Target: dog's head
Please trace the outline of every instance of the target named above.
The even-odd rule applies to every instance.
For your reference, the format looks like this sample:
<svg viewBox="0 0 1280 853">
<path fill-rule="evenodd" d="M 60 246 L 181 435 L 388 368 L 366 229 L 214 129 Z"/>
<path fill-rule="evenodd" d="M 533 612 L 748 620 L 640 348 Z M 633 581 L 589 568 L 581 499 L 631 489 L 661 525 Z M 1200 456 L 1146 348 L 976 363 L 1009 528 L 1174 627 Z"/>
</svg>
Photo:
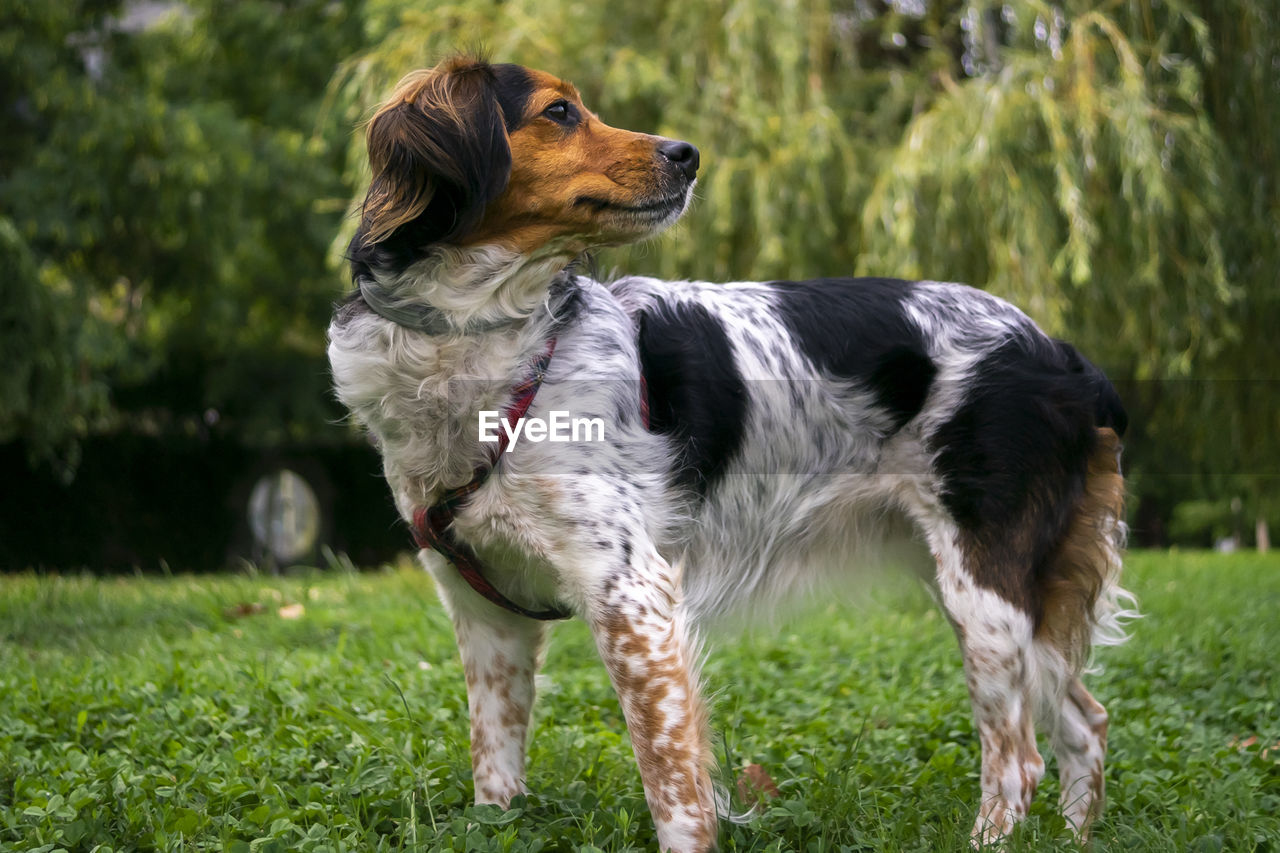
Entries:
<svg viewBox="0 0 1280 853">
<path fill-rule="evenodd" d="M 514 65 L 499 65 L 468 58 L 457 58 L 406 76 L 368 124 L 367 137 L 372 177 L 356 242 L 366 248 L 389 242 L 419 251 L 433 245 L 471 246 L 490 243 L 528 254 L 553 243 L 572 255 L 594 246 L 632 242 L 657 232 L 677 220 L 687 204 L 699 164 L 698 150 L 688 143 L 609 127 L 585 107 L 575 87 L 550 75 Z"/>
</svg>

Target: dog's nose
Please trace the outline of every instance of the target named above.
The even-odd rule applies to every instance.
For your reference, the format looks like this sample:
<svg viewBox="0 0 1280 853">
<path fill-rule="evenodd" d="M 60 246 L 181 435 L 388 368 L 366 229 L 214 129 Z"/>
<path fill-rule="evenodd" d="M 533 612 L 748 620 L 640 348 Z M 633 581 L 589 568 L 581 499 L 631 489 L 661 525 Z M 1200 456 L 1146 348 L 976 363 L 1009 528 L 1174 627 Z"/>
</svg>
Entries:
<svg viewBox="0 0 1280 853">
<path fill-rule="evenodd" d="M 698 149 L 687 142 L 675 140 L 665 140 L 658 147 L 658 152 L 674 165 L 680 169 L 689 180 L 694 180 L 698 169 L 700 160 Z"/>
</svg>

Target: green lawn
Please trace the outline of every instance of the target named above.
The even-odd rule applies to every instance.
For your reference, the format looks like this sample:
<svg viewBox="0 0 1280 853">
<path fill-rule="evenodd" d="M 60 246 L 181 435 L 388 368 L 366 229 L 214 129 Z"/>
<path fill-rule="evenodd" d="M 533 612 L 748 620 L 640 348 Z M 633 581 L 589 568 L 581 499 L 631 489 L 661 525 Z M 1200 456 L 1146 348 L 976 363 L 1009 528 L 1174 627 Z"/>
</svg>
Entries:
<svg viewBox="0 0 1280 853">
<path fill-rule="evenodd" d="M 0 577 L 0 849 L 135 850 L 649 850 L 655 841 L 617 703 L 581 623 L 555 629 L 536 712 L 529 778 L 533 793 L 510 811 L 471 807 L 463 681 L 448 624 L 423 573 L 404 568 L 361 574 L 338 570 L 282 579 L 258 577 L 127 579 Z M 760 763 L 781 788 L 781 796 L 744 825 L 723 825 L 722 850 L 931 850 L 964 848 L 976 804 L 978 754 L 954 640 L 922 588 L 876 589 L 860 603 L 811 611 L 778 630 L 712 643 L 705 677 L 715 696 L 712 720 L 724 768 Z M 1280 557 L 1141 552 L 1130 556 L 1127 580 L 1146 613 L 1127 646 L 1102 652 L 1104 671 L 1089 682 L 1112 715 L 1108 809 L 1096 832 L 1100 850 L 1280 850 Z M 1057 794 L 1052 763 L 1032 814 L 1011 849 L 1073 849 L 1053 805 Z"/>
</svg>

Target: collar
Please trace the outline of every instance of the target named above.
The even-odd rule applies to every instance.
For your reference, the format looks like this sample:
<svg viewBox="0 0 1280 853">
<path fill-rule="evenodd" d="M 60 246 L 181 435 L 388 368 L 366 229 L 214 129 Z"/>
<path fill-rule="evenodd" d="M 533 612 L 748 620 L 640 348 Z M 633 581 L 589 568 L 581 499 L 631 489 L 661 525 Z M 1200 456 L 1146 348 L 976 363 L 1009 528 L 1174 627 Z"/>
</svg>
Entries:
<svg viewBox="0 0 1280 853">
<path fill-rule="evenodd" d="M 451 527 L 457 515 L 475 493 L 488 479 L 507 446 L 506 430 L 499 430 L 499 438 L 492 459 L 476 468 L 470 481 L 465 485 L 446 491 L 434 505 L 415 509 L 411 533 L 420 549 L 432 548 L 449 560 L 472 588 L 491 602 L 513 613 L 544 621 L 568 618 L 572 614 L 560 607 L 540 610 L 528 609 L 512 601 L 494 586 L 485 576 L 482 563 L 471 547 L 457 538 Z M 512 425 L 527 413 L 544 378 L 556 345 L 556 338 L 551 338 L 540 355 L 533 360 L 524 380 L 511 389 L 512 401 L 504 410 L 503 417 Z"/>
<path fill-rule="evenodd" d="M 392 292 L 369 276 L 361 275 L 356 282 L 360 296 L 374 313 L 405 328 L 431 335 L 440 335 L 452 333 L 481 333 L 510 327 L 525 321 L 527 317 L 506 317 L 485 321 L 470 321 L 460 326 L 450 321 L 443 311 L 425 302 L 402 302 L 393 297 Z M 562 311 L 576 295 L 576 289 L 567 276 L 556 276 L 552 281 L 545 304 L 546 309 L 553 318 L 558 318 Z"/>
</svg>

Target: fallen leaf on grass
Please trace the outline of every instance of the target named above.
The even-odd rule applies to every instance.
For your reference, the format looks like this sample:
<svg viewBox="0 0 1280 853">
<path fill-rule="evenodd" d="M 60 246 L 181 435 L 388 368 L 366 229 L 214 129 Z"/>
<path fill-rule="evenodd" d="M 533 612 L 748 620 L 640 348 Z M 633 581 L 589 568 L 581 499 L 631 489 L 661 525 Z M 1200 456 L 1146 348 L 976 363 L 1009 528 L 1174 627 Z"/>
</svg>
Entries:
<svg viewBox="0 0 1280 853">
<path fill-rule="evenodd" d="M 263 605 L 257 602 L 242 602 L 227 608 L 223 612 L 224 618 L 228 620 L 235 620 L 262 613 L 264 609 Z"/>
<path fill-rule="evenodd" d="M 1236 749 L 1242 753 L 1259 743 L 1259 738 L 1255 735 L 1250 735 L 1249 737 L 1242 739 L 1232 736 L 1228 741 L 1228 746 Z M 1269 760 L 1274 756 L 1277 763 L 1280 763 L 1280 740 L 1270 745 L 1265 746 L 1261 749 L 1259 755 L 1264 760 Z"/>
<path fill-rule="evenodd" d="M 305 611 L 304 605 L 300 603 L 296 603 L 282 606 L 277 612 L 280 618 L 288 620 L 294 620 L 299 619 L 304 615 Z"/>
<path fill-rule="evenodd" d="M 755 804 L 763 803 L 770 799 L 780 797 L 780 791 L 768 773 L 758 764 L 753 763 L 745 766 L 738 778 L 737 783 L 738 793 L 744 802 Z"/>
</svg>

